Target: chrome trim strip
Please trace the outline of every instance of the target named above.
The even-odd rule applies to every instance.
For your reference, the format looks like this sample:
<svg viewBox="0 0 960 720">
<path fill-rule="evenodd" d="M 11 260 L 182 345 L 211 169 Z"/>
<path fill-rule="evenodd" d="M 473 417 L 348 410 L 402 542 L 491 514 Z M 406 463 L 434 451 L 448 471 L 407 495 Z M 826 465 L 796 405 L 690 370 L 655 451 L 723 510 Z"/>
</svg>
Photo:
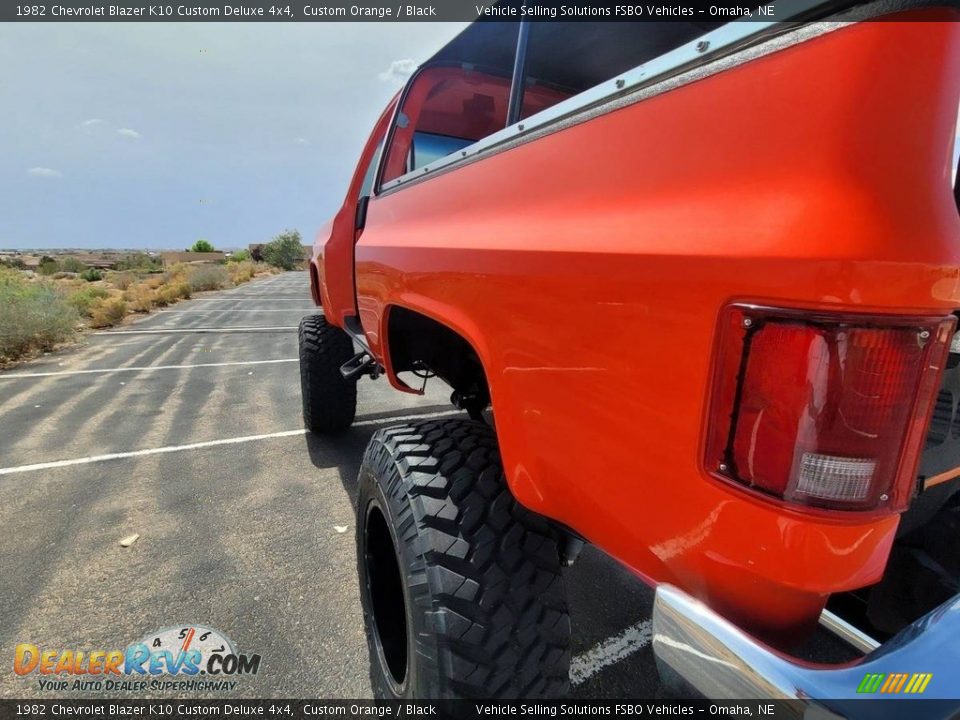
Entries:
<svg viewBox="0 0 960 720">
<path fill-rule="evenodd" d="M 461 150 L 379 186 L 378 193 L 394 189 L 415 179 L 475 156 L 501 144 L 527 134 L 621 95 L 625 95 L 693 66 L 712 60 L 744 42 L 776 28 L 783 27 L 787 21 L 824 4 L 824 0 L 793 0 L 787 13 L 777 21 L 761 21 L 741 18 L 702 36 L 630 70 L 617 77 L 599 84 L 526 119 L 503 129 Z M 781 0 L 780 7 L 786 3 Z"/>
<path fill-rule="evenodd" d="M 865 654 L 869 653 L 880 647 L 881 643 L 868 635 L 830 611 L 825 609 L 818 620 L 820 625 L 856 649 Z"/>
<path fill-rule="evenodd" d="M 862 716 L 862 706 L 851 705 L 849 700 L 912 698 L 951 700 L 930 708 L 933 717 L 953 718 L 960 709 L 960 642 L 960 594 L 918 620 L 868 654 L 849 663 L 826 665 L 804 661 L 769 647 L 676 587 L 661 584 L 656 591 L 653 614 L 653 651 L 665 682 L 678 675 L 699 693 L 710 699 L 801 700 L 826 714 L 816 717 L 837 717 Z M 891 680 L 891 675 L 906 675 L 882 692 L 879 682 Z M 924 674 L 920 685 L 914 676 Z M 922 694 L 913 691 L 922 685 Z"/>
</svg>

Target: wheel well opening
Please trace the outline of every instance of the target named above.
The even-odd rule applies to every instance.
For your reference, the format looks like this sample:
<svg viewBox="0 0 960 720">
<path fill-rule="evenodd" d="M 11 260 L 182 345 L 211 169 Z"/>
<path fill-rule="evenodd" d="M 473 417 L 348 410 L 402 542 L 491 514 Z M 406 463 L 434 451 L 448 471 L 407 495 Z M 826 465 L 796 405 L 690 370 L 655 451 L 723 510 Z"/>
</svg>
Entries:
<svg viewBox="0 0 960 720">
<path fill-rule="evenodd" d="M 395 373 L 429 370 L 454 389 L 455 403 L 462 407 L 475 406 L 482 410 L 490 403 L 489 387 L 480 358 L 471 344 L 454 330 L 433 319 L 414 311 L 400 307 L 392 307 L 389 315 L 387 333 L 391 365 Z"/>
</svg>

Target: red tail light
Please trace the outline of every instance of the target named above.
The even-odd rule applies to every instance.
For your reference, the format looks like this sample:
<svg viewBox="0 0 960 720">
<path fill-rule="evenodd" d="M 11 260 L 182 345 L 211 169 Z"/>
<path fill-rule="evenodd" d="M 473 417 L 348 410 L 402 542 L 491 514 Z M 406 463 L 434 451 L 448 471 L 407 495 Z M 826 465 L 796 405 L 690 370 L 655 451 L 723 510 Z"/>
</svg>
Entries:
<svg viewBox="0 0 960 720">
<path fill-rule="evenodd" d="M 716 475 L 792 503 L 844 510 L 904 510 L 914 492 L 916 466 L 952 333 L 955 319 L 811 314 L 734 305 L 724 314 L 706 448 L 708 469 Z"/>
</svg>

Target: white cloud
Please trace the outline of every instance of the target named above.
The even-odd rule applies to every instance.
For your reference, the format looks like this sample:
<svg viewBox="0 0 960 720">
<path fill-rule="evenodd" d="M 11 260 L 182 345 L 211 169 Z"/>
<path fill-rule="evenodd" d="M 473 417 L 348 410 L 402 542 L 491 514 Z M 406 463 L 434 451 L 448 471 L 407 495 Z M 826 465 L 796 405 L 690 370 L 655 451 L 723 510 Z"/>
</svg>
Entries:
<svg viewBox="0 0 960 720">
<path fill-rule="evenodd" d="M 418 68 L 417 64 L 413 59 L 407 58 L 408 59 L 394 60 L 386 71 L 379 73 L 378 76 L 381 81 L 401 84 Z"/>
<path fill-rule="evenodd" d="M 27 174 L 38 177 L 58 178 L 62 178 L 63 174 L 59 171 L 54 169 L 43 167 L 32 167 L 27 170 Z"/>
<path fill-rule="evenodd" d="M 135 139 L 143 138 L 141 134 L 134 130 L 129 128 L 121 128 L 117 130 L 118 134 Z"/>
<path fill-rule="evenodd" d="M 310 143 L 308 140 L 302 137 L 298 137 L 295 139 L 295 143 L 305 145 L 309 145 Z"/>
<path fill-rule="evenodd" d="M 97 118 L 91 118 L 84 121 L 80 123 L 80 127 L 86 130 L 90 130 L 100 125 L 104 124 L 104 120 Z"/>
</svg>

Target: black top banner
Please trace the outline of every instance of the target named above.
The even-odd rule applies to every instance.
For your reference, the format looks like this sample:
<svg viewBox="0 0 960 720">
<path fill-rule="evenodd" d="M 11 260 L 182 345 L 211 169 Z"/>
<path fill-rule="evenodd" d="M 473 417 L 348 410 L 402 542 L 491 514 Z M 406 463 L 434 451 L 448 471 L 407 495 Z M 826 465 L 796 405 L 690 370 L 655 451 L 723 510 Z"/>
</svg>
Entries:
<svg viewBox="0 0 960 720">
<path fill-rule="evenodd" d="M 597 2 L 565 2 L 553 0 L 528 0 L 524 2 L 496 2 L 492 0 L 423 0 L 343 2 L 329 0 L 291 1 L 235 0 L 231 2 L 212 0 L 167 3 L 130 0 L 123 2 L 107 2 L 103 0 L 62 0 L 58 2 L 5 2 L 0 5 L 0 21 L 57 22 L 247 22 L 346 22 L 507 21 L 529 20 L 538 22 L 586 20 L 590 21 L 721 22 L 731 21 L 766 22 L 785 20 L 796 12 L 796 5 L 790 0 L 780 0 L 767 5 L 760 5 L 749 0 L 739 3 L 729 0 L 680 0 L 673 2 L 631 2 L 627 0 L 601 0 Z M 824 6 L 847 5 L 851 3 L 824 2 Z M 955 0 L 944 0 L 945 5 L 953 4 Z"/>
</svg>

